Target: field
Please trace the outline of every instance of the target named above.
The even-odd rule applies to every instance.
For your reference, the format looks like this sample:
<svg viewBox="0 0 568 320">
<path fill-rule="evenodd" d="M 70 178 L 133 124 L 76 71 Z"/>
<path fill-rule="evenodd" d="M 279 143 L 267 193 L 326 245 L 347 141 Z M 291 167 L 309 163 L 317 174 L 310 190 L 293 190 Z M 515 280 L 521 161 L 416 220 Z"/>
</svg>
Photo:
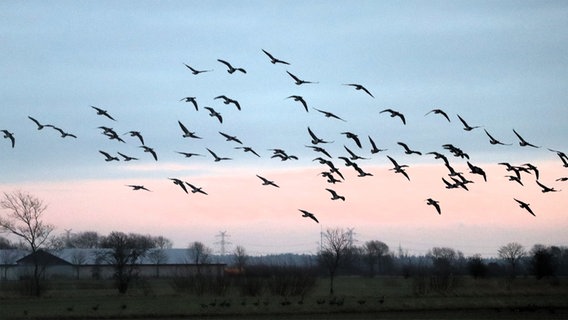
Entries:
<svg viewBox="0 0 568 320">
<path fill-rule="evenodd" d="M 44 295 L 39 298 L 27 297 L 11 291 L 10 284 L 2 284 L 0 295 L 0 319 L 153 319 L 199 319 L 203 318 L 278 319 L 463 319 L 568 319 L 568 279 L 538 280 L 531 278 L 519 278 L 511 282 L 504 279 L 474 279 L 467 277 L 459 278 L 452 289 L 441 291 L 432 290 L 425 292 L 419 288 L 421 284 L 414 278 L 390 277 L 365 278 L 361 277 L 339 277 L 336 281 L 334 297 L 329 295 L 328 279 L 322 278 L 318 279 L 315 286 L 303 299 L 299 296 L 284 297 L 265 294 L 253 297 L 245 296 L 231 290 L 222 295 L 199 295 L 174 290 L 170 280 L 156 279 L 140 281 L 125 295 L 119 295 L 112 287 L 112 282 L 59 280 L 50 282 Z"/>
</svg>

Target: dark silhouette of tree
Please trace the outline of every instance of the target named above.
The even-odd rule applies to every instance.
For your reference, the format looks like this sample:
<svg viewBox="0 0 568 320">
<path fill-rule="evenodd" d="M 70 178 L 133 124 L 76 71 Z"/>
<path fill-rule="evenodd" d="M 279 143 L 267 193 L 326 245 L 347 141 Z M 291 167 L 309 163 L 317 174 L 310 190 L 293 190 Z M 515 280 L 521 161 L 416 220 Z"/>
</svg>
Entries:
<svg viewBox="0 0 568 320">
<path fill-rule="evenodd" d="M 511 279 L 512 278 L 516 277 L 516 273 L 518 268 L 519 261 L 526 255 L 526 251 L 524 247 L 520 244 L 515 242 L 511 242 L 503 246 L 498 249 L 498 253 L 499 257 L 505 260 L 509 265 Z"/>
<path fill-rule="evenodd" d="M 557 258 L 558 254 L 555 255 L 559 249 L 558 247 L 547 247 L 543 245 L 537 244 L 533 246 L 530 252 L 530 262 L 531 270 L 533 274 L 537 279 L 541 279 L 545 277 L 550 277 L 555 275 L 557 264 Z"/>
<path fill-rule="evenodd" d="M 101 249 L 98 253 L 98 257 L 102 260 L 114 266 L 115 270 L 114 278 L 115 278 L 118 291 L 122 294 L 126 293 L 132 280 L 137 276 L 137 265 L 140 261 L 148 252 L 152 248 L 156 245 L 150 236 L 141 235 L 131 233 L 129 234 L 113 231 L 101 241 Z"/>
<path fill-rule="evenodd" d="M 340 228 L 335 228 L 333 229 L 328 229 L 323 234 L 321 248 L 318 259 L 321 265 L 328 271 L 330 278 L 330 294 L 334 295 L 334 281 L 338 268 L 350 261 L 352 255 L 351 238 L 348 232 Z"/>
<path fill-rule="evenodd" d="M 376 272 L 380 272 L 384 256 L 388 254 L 390 248 L 385 243 L 377 240 L 372 240 L 367 242 L 363 245 L 362 250 L 363 258 L 367 265 L 369 270 L 369 276 L 373 277 Z"/>
<path fill-rule="evenodd" d="M 50 235 L 55 228 L 54 226 L 43 221 L 43 214 L 47 208 L 41 200 L 27 193 L 18 191 L 11 193 L 4 193 L 0 203 L 0 208 L 7 210 L 8 214 L 0 216 L 0 231 L 8 232 L 20 238 L 31 252 L 33 259 L 33 282 L 31 288 L 34 295 L 39 296 L 41 292 L 42 269 L 37 258 L 37 252 L 46 246 L 50 239 Z"/>
<path fill-rule="evenodd" d="M 468 258 L 467 266 L 469 274 L 475 279 L 480 278 L 482 278 L 486 276 L 488 272 L 488 268 L 480 254 L 476 254 Z"/>
</svg>

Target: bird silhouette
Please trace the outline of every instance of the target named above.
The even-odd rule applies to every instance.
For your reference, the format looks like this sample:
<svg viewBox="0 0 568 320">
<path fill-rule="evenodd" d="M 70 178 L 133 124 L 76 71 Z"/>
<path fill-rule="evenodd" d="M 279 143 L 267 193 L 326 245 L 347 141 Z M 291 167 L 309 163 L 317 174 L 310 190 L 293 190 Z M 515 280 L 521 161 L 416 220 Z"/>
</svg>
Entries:
<svg viewBox="0 0 568 320">
<path fill-rule="evenodd" d="M 173 181 L 174 184 L 179 186 L 187 195 L 188 193 L 188 191 L 185 185 L 184 181 L 181 180 L 177 178 L 168 178 Z"/>
<path fill-rule="evenodd" d="M 309 218 L 313 220 L 317 223 L 319 223 L 318 219 L 317 219 L 313 213 L 307 211 L 302 209 L 297 209 L 302 213 L 302 217 Z"/>
<path fill-rule="evenodd" d="M 264 49 L 260 49 L 270 58 L 272 64 L 276 64 L 278 63 L 288 65 L 290 65 L 291 64 L 287 62 L 276 58 L 271 54 L 265 50 Z"/>
<path fill-rule="evenodd" d="M 179 100 L 181 101 L 191 103 L 194 105 L 196 111 L 198 111 L 198 104 L 196 100 L 196 97 L 192 97 L 188 96 L 183 98 Z"/>
<path fill-rule="evenodd" d="M 191 74 L 197 75 L 201 73 L 209 72 L 214 71 L 210 69 L 208 70 L 198 70 L 185 63 L 183 64 L 193 73 Z"/>
<path fill-rule="evenodd" d="M 458 114 L 457 116 L 462 123 L 463 125 L 463 129 L 466 131 L 470 131 L 474 129 L 481 127 L 479 126 L 472 126 L 468 125 L 468 123 Z"/>
<path fill-rule="evenodd" d="M 309 112 L 309 110 L 306 102 L 302 96 L 296 95 L 292 95 L 290 96 L 289 96 L 285 99 L 293 99 L 295 101 L 300 102 L 303 106 L 306 112 Z"/>
<path fill-rule="evenodd" d="M 202 139 L 201 137 L 197 136 L 195 132 L 192 132 L 187 129 L 181 122 L 181 121 L 178 120 L 178 123 L 183 133 L 182 137 L 187 138 Z"/>
<path fill-rule="evenodd" d="M 490 134 L 489 133 L 485 128 L 484 130 L 486 134 L 489 138 L 490 140 L 490 144 L 495 145 L 510 145 L 512 144 L 507 144 L 503 143 L 496 139 Z"/>
<path fill-rule="evenodd" d="M 256 176 L 260 179 L 262 180 L 262 185 L 268 185 L 266 186 L 270 185 L 278 188 L 280 187 L 273 181 L 267 179 L 257 174 Z"/>
<path fill-rule="evenodd" d="M 108 153 L 104 151 L 100 150 L 99 149 L 99 153 L 103 154 L 106 157 L 105 161 L 109 162 L 112 161 L 119 161 L 121 160 L 117 157 L 112 156 Z"/>
<path fill-rule="evenodd" d="M 408 155 L 415 154 L 422 155 L 422 153 L 418 151 L 412 150 L 408 147 L 408 145 L 402 142 L 396 142 L 405 149 L 405 154 L 410 154 Z"/>
<path fill-rule="evenodd" d="M 346 120 L 345 120 L 331 112 L 319 109 L 318 109 L 314 107 L 313 109 L 321 113 L 327 118 L 333 118 L 346 122 Z"/>
<path fill-rule="evenodd" d="M 452 122 L 447 114 L 447 113 L 440 109 L 433 109 L 431 110 L 425 114 L 425 116 L 431 113 L 442 115 L 448 122 Z"/>
<path fill-rule="evenodd" d="M 347 86 L 351 86 L 353 87 L 357 90 L 361 90 L 368 94 L 370 96 L 374 98 L 374 97 L 368 89 L 367 89 L 362 85 L 354 83 L 351 83 L 347 84 L 343 84 Z"/>
<path fill-rule="evenodd" d="M 217 59 L 217 61 L 223 64 L 227 67 L 227 72 L 230 74 L 232 74 L 237 71 L 241 72 L 245 74 L 247 73 L 245 69 L 243 68 L 238 67 L 238 68 L 233 67 L 230 63 L 226 61 L 221 59 Z"/>
<path fill-rule="evenodd" d="M 439 205 L 439 201 L 437 201 L 431 198 L 429 198 L 425 201 L 427 201 L 427 205 L 431 205 L 435 208 L 439 215 L 441 215 L 441 209 Z"/>
<path fill-rule="evenodd" d="M 217 96 L 213 99 L 223 99 L 223 103 L 227 105 L 230 104 L 234 104 L 239 111 L 241 110 L 241 107 L 238 101 L 234 99 L 228 97 L 224 95 L 220 95 L 218 96 Z"/>
<path fill-rule="evenodd" d="M 530 205 L 529 204 L 515 198 L 513 199 L 518 203 L 520 207 L 528 211 L 531 215 L 536 216 L 530 207 Z"/>
<path fill-rule="evenodd" d="M 378 153 L 382 151 L 386 151 L 389 149 L 379 149 L 376 145 L 376 144 L 373 139 L 369 136 L 368 137 L 368 138 L 372 148 L 371 149 L 371 153 L 374 154 Z"/>
<path fill-rule="evenodd" d="M 216 110 L 211 107 L 207 107 L 206 105 L 205 109 L 209 111 L 209 116 L 214 117 L 216 117 L 218 119 L 219 123 L 223 123 L 223 119 L 221 113 L 217 112 Z"/>
<path fill-rule="evenodd" d="M 519 145 L 523 147 L 528 146 L 535 148 L 540 148 L 540 147 L 535 145 L 528 142 L 519 134 L 513 129 L 514 134 L 518 137 L 519 141 Z"/>
<path fill-rule="evenodd" d="M 337 194 L 337 192 L 332 189 L 327 188 L 324 190 L 326 190 L 331 193 L 332 197 L 331 196 L 331 200 L 340 200 L 345 201 L 345 197 Z"/>
<path fill-rule="evenodd" d="M 397 117 L 399 117 L 403 123 L 405 125 L 406 125 L 406 121 L 405 116 L 401 113 L 395 110 L 389 108 L 381 111 L 378 113 L 383 113 L 388 112 L 392 118 Z"/>
<path fill-rule="evenodd" d="M 2 130 L 0 131 L 4 133 L 4 136 L 2 136 L 6 139 L 10 139 L 11 143 L 11 147 L 14 148 L 15 146 L 15 138 L 13 133 L 8 131 L 9 130 Z"/>
<path fill-rule="evenodd" d="M 135 191 L 140 190 L 150 191 L 149 192 L 151 191 L 144 186 L 142 185 L 128 185 L 126 186 L 133 188 L 131 189 Z"/>
<path fill-rule="evenodd" d="M 91 106 L 92 108 L 96 110 L 98 116 L 99 115 L 104 116 L 114 121 L 116 121 L 107 111 L 97 107 L 93 106 Z"/>
<path fill-rule="evenodd" d="M 155 152 L 153 148 L 148 147 L 144 145 L 139 147 L 144 149 L 144 152 L 150 153 L 153 157 L 156 160 L 154 161 L 158 161 L 157 153 Z"/>
<path fill-rule="evenodd" d="M 213 152 L 213 151 L 208 148 L 206 148 L 209 153 L 214 157 L 214 161 L 217 162 L 219 162 L 225 160 L 232 160 L 232 158 L 224 157 L 220 157 L 216 155 L 217 154 Z"/>
<path fill-rule="evenodd" d="M 33 121 L 36 125 L 37 126 L 37 130 L 42 130 L 45 126 L 46 125 L 42 125 L 39 121 L 34 118 L 30 116 L 28 116 L 29 119 Z"/>
<path fill-rule="evenodd" d="M 293 74 L 288 71 L 286 71 L 294 80 L 296 85 L 309 84 L 317 84 L 318 82 L 309 81 L 303 80 L 299 78 Z"/>
</svg>

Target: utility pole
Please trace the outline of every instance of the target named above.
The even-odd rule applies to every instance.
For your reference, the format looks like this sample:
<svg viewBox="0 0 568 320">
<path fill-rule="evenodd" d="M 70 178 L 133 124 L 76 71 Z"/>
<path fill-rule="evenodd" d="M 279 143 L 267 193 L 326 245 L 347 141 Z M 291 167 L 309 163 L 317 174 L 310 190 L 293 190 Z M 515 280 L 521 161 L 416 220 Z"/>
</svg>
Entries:
<svg viewBox="0 0 568 320">
<path fill-rule="evenodd" d="M 221 231 L 214 237 L 219 238 L 221 240 L 214 243 L 220 245 L 220 254 L 223 258 L 224 257 L 226 253 L 226 249 L 229 244 L 231 244 L 231 242 L 230 242 L 226 239 L 230 237 L 230 235 L 226 233 L 228 232 L 226 231 Z"/>
</svg>

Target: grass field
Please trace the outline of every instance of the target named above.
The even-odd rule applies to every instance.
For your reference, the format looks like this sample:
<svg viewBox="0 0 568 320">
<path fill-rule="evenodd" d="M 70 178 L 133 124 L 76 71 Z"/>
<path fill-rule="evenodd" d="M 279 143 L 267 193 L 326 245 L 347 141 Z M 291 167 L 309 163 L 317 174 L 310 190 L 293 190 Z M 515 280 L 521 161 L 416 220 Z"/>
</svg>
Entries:
<svg viewBox="0 0 568 320">
<path fill-rule="evenodd" d="M 554 281 L 525 278 L 516 279 L 511 283 L 503 279 L 485 279 L 459 278 L 459 283 L 450 290 L 416 293 L 417 279 L 393 277 L 364 278 L 360 277 L 338 277 L 336 281 L 335 294 L 332 298 L 328 292 L 328 280 L 324 278 L 318 279 L 315 288 L 302 299 L 298 296 L 287 297 L 264 294 L 256 297 L 244 296 L 230 290 L 225 295 L 197 295 L 174 290 L 169 279 L 155 279 L 139 282 L 126 295 L 119 295 L 109 282 L 89 280 L 79 281 L 67 280 L 51 281 L 44 295 L 39 298 L 32 298 L 13 293 L 5 283 L 0 290 L 0 319 L 119 319 L 123 318 L 154 319 L 216 318 L 269 319 L 442 319 L 561 319 L 568 319 L 568 279 L 558 279 Z"/>
</svg>

